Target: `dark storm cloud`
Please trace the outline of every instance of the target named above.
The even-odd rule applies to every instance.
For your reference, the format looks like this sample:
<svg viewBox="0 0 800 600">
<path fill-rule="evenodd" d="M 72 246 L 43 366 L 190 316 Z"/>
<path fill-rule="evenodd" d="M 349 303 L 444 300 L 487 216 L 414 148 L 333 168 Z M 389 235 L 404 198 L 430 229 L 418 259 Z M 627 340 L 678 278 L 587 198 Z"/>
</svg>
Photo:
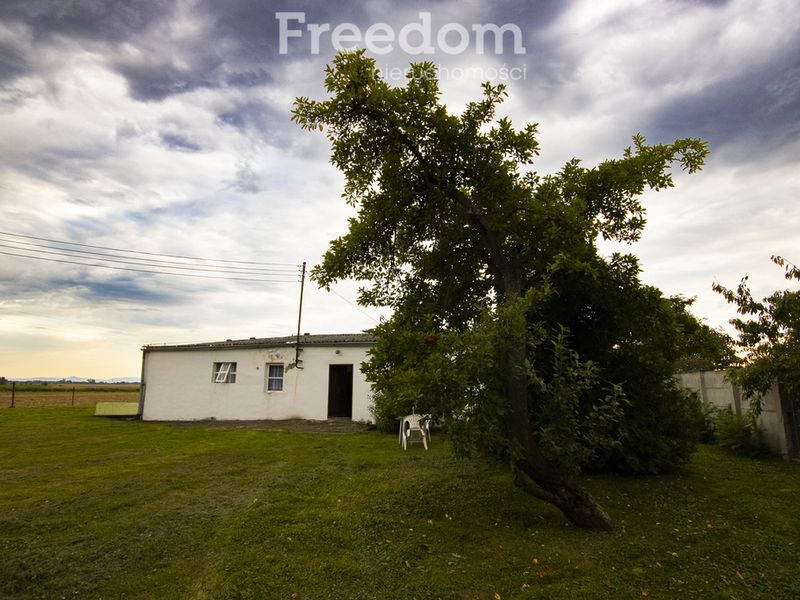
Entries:
<svg viewBox="0 0 800 600">
<path fill-rule="evenodd" d="M 221 56 L 204 42 L 198 40 L 197 48 L 186 44 L 180 52 L 181 66 L 177 65 L 175 61 L 165 60 L 158 52 L 154 51 L 134 59 L 126 58 L 113 60 L 112 67 L 127 80 L 131 96 L 139 101 L 160 101 L 170 96 L 186 93 L 201 89 L 240 88 L 250 88 L 270 84 L 274 77 L 263 67 L 249 68 L 246 64 L 240 69 L 232 62 L 230 56 Z"/>
<path fill-rule="evenodd" d="M 127 80 L 132 98 L 144 101 L 160 101 L 170 96 L 204 88 L 235 87 L 250 87 L 270 82 L 272 76 L 262 66 L 270 58 L 272 42 L 277 45 L 277 26 L 273 10 L 263 2 L 224 3 L 211 1 L 201 5 L 191 15 L 206 18 L 209 30 L 197 37 L 178 41 L 165 39 L 180 16 L 175 14 L 177 4 L 168 0 L 82 0 L 67 2 L 53 2 L 49 0 L 4 0 L 0 5 L 0 18 L 5 23 L 23 26 L 30 31 L 38 44 L 55 44 L 67 39 L 105 54 L 110 66 Z M 15 47 L 3 45 L 0 49 L 0 83 L 30 72 L 32 68 L 22 52 Z M 119 51 L 124 43 L 136 49 L 135 55 L 131 56 Z M 235 63 L 248 58 L 253 64 L 246 62 L 239 69 Z M 165 43 L 169 43 L 169 52 L 165 52 Z"/>
<path fill-rule="evenodd" d="M 168 0 L 80 0 L 65 2 L 54 2 L 50 0 L 4 0 L 0 5 L 0 20 L 9 25 L 21 26 L 31 33 L 37 48 L 49 44 L 55 45 L 69 41 L 106 55 L 116 71 L 127 79 L 133 96 L 139 99 L 162 99 L 170 95 L 209 85 L 201 73 L 209 67 L 207 61 L 195 61 L 194 71 L 183 72 L 159 56 L 145 52 L 139 61 L 114 59 L 119 45 L 126 43 L 138 48 L 141 41 L 155 35 L 153 29 L 168 23 L 172 19 L 176 4 Z M 0 49 L 0 82 L 31 72 L 34 68 L 17 53 Z"/>
<path fill-rule="evenodd" d="M 106 281 L 98 281 L 96 277 L 77 280 L 59 279 L 51 280 L 50 285 L 60 289 L 62 293 L 71 295 L 93 304 L 100 304 L 110 301 L 125 301 L 164 306 L 179 304 L 179 299 L 177 295 L 165 291 L 166 286 L 160 285 L 154 275 L 141 274 L 132 276 L 122 275 Z"/>
<path fill-rule="evenodd" d="M 487 4 L 487 17 L 486 22 L 492 22 L 499 25 L 505 23 L 513 23 L 528 30 L 540 30 L 547 27 L 569 7 L 568 3 L 561 0 L 544 0 L 533 2 L 502 1 Z"/>
<path fill-rule="evenodd" d="M 117 72 L 127 79 L 131 96 L 139 101 L 160 101 L 172 95 L 181 94 L 204 88 L 219 88 L 220 82 L 214 77 L 216 69 L 222 64 L 222 59 L 205 57 L 199 60 L 194 56 L 194 63 L 189 67 L 179 67 L 171 62 L 165 62 L 159 57 L 152 56 L 132 61 L 118 61 L 114 66 Z"/>
<path fill-rule="evenodd" d="M 94 304 L 117 300 L 157 305 L 177 305 L 181 300 L 180 295 L 166 291 L 163 285 L 153 285 L 156 275 L 140 274 L 129 274 L 111 275 L 109 279 L 102 281 L 95 275 L 91 276 L 86 273 L 76 273 L 68 277 L 60 274 L 41 281 L 31 280 L 20 286 L 18 281 L 0 280 L 0 290 L 5 301 L 12 302 L 38 302 L 44 297 L 58 299 L 82 300 Z M 63 265 L 67 269 L 71 269 L 72 265 Z"/>
<path fill-rule="evenodd" d="M 725 78 L 695 93 L 682 96 L 653 115 L 650 129 L 662 140 L 672 137 L 695 136 L 708 140 L 713 148 L 721 150 L 732 160 L 746 159 L 756 153 L 770 153 L 800 139 L 800 42 L 791 51 L 769 62 Z"/>
<path fill-rule="evenodd" d="M 488 3 L 482 11 L 472 12 L 469 21 L 461 21 L 453 9 L 459 5 L 452 2 L 434 2 L 423 0 L 402 3 L 396 7 L 402 10 L 402 19 L 393 11 L 383 14 L 368 10 L 364 2 L 354 0 L 342 2 L 300 2 L 288 4 L 281 2 L 265 2 L 257 0 L 235 0 L 222 5 L 212 0 L 206 0 L 197 7 L 213 18 L 215 39 L 227 41 L 227 58 L 234 63 L 257 65 L 285 65 L 300 57 L 307 59 L 310 55 L 310 35 L 306 29 L 312 23 L 330 25 L 331 29 L 342 23 L 353 23 L 363 32 L 372 24 L 385 21 L 397 31 L 405 24 L 419 22 L 418 12 L 430 12 L 434 39 L 439 27 L 447 22 L 458 22 L 469 30 L 473 20 L 501 25 L 512 22 L 523 30 L 525 44 L 532 43 L 536 31 L 546 27 L 567 8 L 567 4 L 557 0 L 545 0 L 527 3 L 504 1 Z M 278 12 L 304 12 L 305 22 L 291 20 L 290 27 L 301 32 L 301 37 L 288 39 L 288 54 L 279 54 L 279 20 L 275 17 Z M 333 55 L 329 31 L 322 34 L 320 45 L 321 60 L 326 60 Z M 408 55 L 407 60 L 430 60 L 430 55 Z"/>
<path fill-rule="evenodd" d="M 187 152 L 197 152 L 203 149 L 200 145 L 179 134 L 161 132 L 159 135 L 162 142 L 170 149 Z"/>
<path fill-rule="evenodd" d="M 212 196 L 184 201 L 174 202 L 165 206 L 145 210 L 135 209 L 125 211 L 121 216 L 121 222 L 135 222 L 138 226 L 149 227 L 161 222 L 178 226 L 191 225 L 197 222 L 211 217 L 218 206 L 219 200 L 216 196 Z M 104 223 L 100 222 L 97 227 L 102 227 Z"/>
<path fill-rule="evenodd" d="M 127 80 L 132 98 L 144 101 L 160 101 L 168 97 L 200 89 L 249 88 L 270 84 L 275 80 L 272 71 L 274 63 L 290 61 L 297 57 L 281 56 L 278 51 L 279 39 L 279 23 L 274 13 L 287 10 L 286 5 L 256 0 L 238 0 L 223 2 L 209 0 L 193 6 L 192 15 L 202 19 L 204 30 L 194 38 L 171 42 L 170 49 L 173 55 L 165 61 L 159 33 L 149 32 L 143 29 L 128 32 L 128 41 L 136 46 L 139 53 L 136 57 L 118 57 L 110 61 L 113 68 Z M 292 11 L 306 11 L 313 20 L 338 22 L 349 19 L 357 3 L 350 5 L 337 3 L 335 7 L 323 2 L 290 7 Z"/>
<path fill-rule="evenodd" d="M 7 40 L 0 43 L 0 84 L 13 80 L 22 75 L 29 70 L 29 64 L 22 52 L 17 46 Z"/>
<path fill-rule="evenodd" d="M 723 7 L 729 4 L 731 0 L 670 0 L 673 4 L 692 6 L 708 6 L 716 8 L 719 7 Z"/>
<path fill-rule="evenodd" d="M 114 43 L 128 39 L 133 35 L 145 31 L 155 23 L 163 22 L 174 11 L 175 3 L 170 0 L 89 0 L 67 1 L 39 0 L 4 0 L 0 5 L 0 18 L 5 23 L 22 23 L 30 27 L 37 39 L 42 40 L 60 36 L 80 40 L 96 40 Z"/>
<path fill-rule="evenodd" d="M 241 163 L 237 168 L 234 180 L 226 184 L 226 189 L 231 189 L 241 193 L 250 194 L 256 194 L 264 190 L 261 179 L 258 175 L 248 163 Z"/>
<path fill-rule="evenodd" d="M 289 146 L 293 143 L 293 135 L 295 129 L 290 121 L 290 112 L 288 108 L 284 110 L 278 110 L 265 103 L 253 101 L 235 103 L 231 108 L 217 115 L 217 125 L 233 127 L 241 133 L 255 139 L 259 139 L 270 144 L 280 143 Z"/>
<path fill-rule="evenodd" d="M 366 11 L 363 2 L 301 2 L 287 6 L 284 2 L 266 2 L 259 0 L 235 0 L 228 2 L 202 0 L 191 8 L 190 18 L 202 20 L 202 31 L 190 38 L 170 39 L 171 27 L 186 15 L 178 14 L 178 4 L 165 0 L 110 1 L 106 0 L 78 0 L 70 2 L 54 2 L 47 0 L 11 0 L 0 3 L 0 16 L 5 22 L 24 24 L 38 41 L 55 43 L 56 39 L 67 39 L 90 45 L 104 54 L 110 67 L 126 79 L 132 97 L 141 101 L 160 101 L 169 97 L 201 89 L 244 88 L 271 84 L 275 79 L 274 69 L 289 66 L 295 59 L 309 59 L 309 35 L 305 31 L 302 39 L 289 39 L 289 54 L 279 55 L 279 23 L 276 12 L 305 12 L 306 24 L 294 23 L 292 27 L 303 28 L 310 23 L 353 23 L 363 30 L 380 19 L 400 28 L 406 21 L 417 22 L 417 12 L 431 12 L 434 29 L 458 16 L 452 14 L 453 4 L 446 2 L 412 2 L 403 4 L 404 23 L 394 22 L 391 14 L 377 16 Z M 550 0 L 535 3 L 495 2 L 473 17 L 484 23 L 514 23 L 524 31 L 524 42 L 534 50 L 540 64 L 552 64 L 543 60 L 545 49 L 537 45 L 535 31 L 545 27 L 564 10 L 564 3 Z M 0 82 L 20 75 L 30 68 L 23 54 L 12 50 L 0 52 Z M 328 32 L 321 45 L 321 61 L 326 61 L 333 53 Z M 123 51 L 123 43 L 137 50 L 133 54 Z M 430 57 L 408 56 L 409 61 Z"/>
<path fill-rule="evenodd" d="M 110 144 L 94 142 L 83 145 L 68 146 L 66 143 L 43 148 L 38 150 L 34 161 L 26 156 L 7 158 L 5 164 L 34 179 L 59 184 L 66 184 L 73 182 L 87 181 L 92 178 L 94 169 L 98 161 L 114 152 Z"/>
<path fill-rule="evenodd" d="M 331 2 L 320 1 L 312 2 L 277 2 L 254 0 L 235 0 L 221 4 L 215 0 L 204 0 L 199 6 L 215 17 L 216 23 L 215 31 L 219 37 L 239 42 L 232 48 L 233 57 L 238 60 L 252 63 L 288 59 L 290 55 L 282 57 L 279 53 L 279 23 L 275 16 L 277 12 L 306 12 L 306 22 L 339 24 L 344 21 L 362 25 L 367 19 L 363 7 L 363 3 L 355 0 Z M 297 44 L 290 44 L 290 50 Z M 295 43 L 302 40 L 290 40 Z M 427 1 L 427 5 L 435 4 Z M 404 3 L 404 7 L 410 3 Z"/>
<path fill-rule="evenodd" d="M 278 54 L 278 27 L 274 12 L 285 10 L 302 10 L 302 8 L 287 8 L 277 3 L 254 0 L 235 0 L 221 4 L 213 0 L 204 0 L 198 5 L 198 9 L 212 16 L 215 22 L 215 38 L 233 41 L 230 51 L 232 59 L 252 63 L 264 62 L 270 57 Z"/>
<path fill-rule="evenodd" d="M 115 126 L 115 140 L 126 140 L 133 139 L 142 134 L 142 132 L 135 122 L 128 121 L 124 121 Z"/>
<path fill-rule="evenodd" d="M 179 67 L 172 63 L 164 62 L 152 62 L 148 60 L 126 61 L 117 61 L 113 68 L 128 81 L 131 97 L 141 101 L 160 101 L 170 96 L 186 93 L 200 89 L 218 89 L 223 87 L 242 88 L 255 87 L 271 83 L 273 79 L 272 75 L 262 68 L 226 74 L 223 68 L 227 66 L 224 59 L 219 56 L 189 56 L 193 63 L 188 67 Z"/>
<path fill-rule="evenodd" d="M 263 69 L 256 69 L 256 70 L 233 73 L 226 77 L 226 83 L 233 87 L 255 87 L 271 83 L 273 79 L 271 75 Z"/>
</svg>

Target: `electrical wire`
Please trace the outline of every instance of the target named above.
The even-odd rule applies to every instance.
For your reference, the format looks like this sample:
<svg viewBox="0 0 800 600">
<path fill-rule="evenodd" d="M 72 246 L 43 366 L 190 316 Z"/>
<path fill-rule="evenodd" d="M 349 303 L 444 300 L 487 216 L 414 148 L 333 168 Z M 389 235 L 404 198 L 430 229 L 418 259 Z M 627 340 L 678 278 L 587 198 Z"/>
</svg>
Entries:
<svg viewBox="0 0 800 600">
<path fill-rule="evenodd" d="M 365 311 L 359 306 L 346 298 L 331 288 L 329 291 L 331 292 L 350 305 L 358 310 L 363 314 L 369 318 L 376 323 L 380 324 L 380 321 L 376 319 L 371 315 Z"/>
<path fill-rule="evenodd" d="M 299 266 L 288 263 L 282 263 L 205 258 L 171 254 L 165 254 L 86 244 L 0 231 L 0 248 L 6 248 L 0 254 L 49 262 L 115 270 L 206 279 L 279 283 L 297 283 Z M 120 254 L 101 252 L 96 250 L 106 250 Z M 34 240 L 47 243 L 38 243 L 26 240 Z M 93 250 L 83 250 L 79 248 L 87 248 Z M 124 267 L 115 265 L 132 265 Z"/>
<path fill-rule="evenodd" d="M 9 242 L 15 246 L 0 244 L 0 246 L 25 251 L 59 255 L 72 257 L 76 254 L 88 255 L 93 258 L 99 257 L 110 262 L 121 262 L 128 264 L 147 266 L 156 266 L 174 268 L 199 269 L 184 262 L 178 262 L 128 256 L 121 254 L 113 254 L 68 248 L 63 248 L 19 240 L 7 239 L 0 237 L 0 242 Z M 219 269 L 211 267 L 213 269 L 201 269 L 210 271 L 223 272 L 241 272 L 245 274 L 279 275 L 297 272 L 297 268 L 293 269 L 285 267 L 264 269 L 255 267 L 225 266 Z M 35 250 L 31 248 L 19 248 L 18 245 L 49 249 L 47 250 Z M 117 261 L 112 258 L 122 258 L 134 260 L 138 262 Z M 58 250 L 69 254 L 49 252 L 48 250 Z"/>
<path fill-rule="evenodd" d="M 247 271 L 243 270 L 235 271 L 231 271 L 227 268 L 220 269 L 216 268 L 207 268 L 182 265 L 171 263 L 159 264 L 159 261 L 149 262 L 136 262 L 111 258 L 103 258 L 102 261 L 112 263 L 148 267 L 159 267 L 194 272 L 228 273 L 228 274 L 273 276 L 287 276 L 293 273 L 286 271 L 280 272 L 260 271 Z M 0 247 L 20 251 L 65 257 L 70 258 L 82 258 L 82 257 L 71 254 L 46 250 L 38 250 L 18 247 L 0 243 Z M 0 241 L 4 241 L 0 237 Z"/>
<path fill-rule="evenodd" d="M 117 267 L 117 266 L 49 258 L 0 251 L 0 254 L 5 255 L 32 259 L 49 262 L 110 269 L 125 271 L 166 275 L 208 279 L 235 281 L 267 282 L 276 283 L 296 283 L 297 279 L 274 279 L 254 278 L 228 277 L 175 272 L 151 270 L 145 269 L 138 269 L 127 267 Z"/>
<path fill-rule="evenodd" d="M 0 231 L 0 247 L 14 252 L 0 250 L 0 255 L 32 259 L 47 262 L 110 269 L 120 271 L 216 280 L 279 283 L 295 283 L 299 281 L 298 265 L 290 263 L 251 261 L 205 258 L 181 255 L 158 253 L 79 243 Z M 331 288 L 332 293 L 376 323 L 381 323 L 362 308 Z M 199 261 L 203 263 L 225 263 L 220 265 L 194 264 L 162 259 L 176 259 L 184 261 Z M 105 250 L 124 254 L 111 254 L 94 250 Z M 48 244 L 41 244 L 25 240 L 34 240 Z M 221 275 L 209 275 L 204 273 L 218 273 Z M 241 277 L 241 275 L 252 275 L 255 277 Z M 96 260 L 101 262 L 85 262 L 89 260 Z M 82 250 L 77 248 L 87 248 L 92 250 Z M 140 258 L 128 254 L 141 255 Z"/>
<path fill-rule="evenodd" d="M 204 261 L 269 266 L 298 266 L 292 263 L 267 262 L 263 261 L 248 261 L 205 258 L 181 255 L 166 254 L 149 252 L 137 250 L 130 250 L 96 245 L 92 245 L 73 242 L 55 240 L 47 238 L 14 233 L 10 232 L 0 231 L 0 234 L 13 237 L 18 237 L 66 245 L 70 245 L 88 248 L 123 252 L 169 258 L 173 258 Z"/>
</svg>

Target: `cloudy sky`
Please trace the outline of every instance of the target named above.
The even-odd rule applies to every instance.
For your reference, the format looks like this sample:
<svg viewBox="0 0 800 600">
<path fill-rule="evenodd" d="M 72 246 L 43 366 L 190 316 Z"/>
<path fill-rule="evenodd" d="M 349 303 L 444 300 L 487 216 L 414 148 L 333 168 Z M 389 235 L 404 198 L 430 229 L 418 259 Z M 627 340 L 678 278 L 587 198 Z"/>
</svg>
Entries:
<svg viewBox="0 0 800 600">
<path fill-rule="evenodd" d="M 265 0 L 2 0 L 0 18 L 0 376 L 137 376 L 142 344 L 291 334 L 296 327 L 299 288 L 296 264 L 318 262 L 329 241 L 344 232 L 349 211 L 341 199 L 342 176 L 329 165 L 325 136 L 302 131 L 289 120 L 292 100 L 299 95 L 322 98 L 322 71 L 335 52 L 331 34 L 337 26 L 340 43 L 372 31 L 371 51 L 389 79 L 411 61 L 431 60 L 441 67 L 443 98 L 453 112 L 478 95 L 482 79 L 507 80 L 510 97 L 503 110 L 518 124 L 539 122 L 542 153 L 533 168 L 550 173 L 575 156 L 588 165 L 619 155 L 637 131 L 656 143 L 694 135 L 709 141 L 711 156 L 702 174 L 677 177 L 677 188 L 647 196 L 648 230 L 633 251 L 642 259 L 643 279 L 670 294 L 697 296 L 695 312 L 713 326 L 724 326 L 733 311 L 710 289 L 714 280 L 732 286 L 747 272 L 759 297 L 785 283 L 768 258 L 773 252 L 800 262 L 798 194 L 800 187 L 800 9 L 794 0 L 643 0 L 372 2 L 272 2 Z M 331 294 L 307 285 L 302 330 L 317 333 L 352 332 L 373 326 L 382 312 L 353 306 L 356 285 L 342 282 Z M 489 36 L 481 54 L 472 25 L 514 25 L 520 34 L 507 27 L 499 53 Z M 281 54 L 281 21 L 293 33 Z"/>
</svg>

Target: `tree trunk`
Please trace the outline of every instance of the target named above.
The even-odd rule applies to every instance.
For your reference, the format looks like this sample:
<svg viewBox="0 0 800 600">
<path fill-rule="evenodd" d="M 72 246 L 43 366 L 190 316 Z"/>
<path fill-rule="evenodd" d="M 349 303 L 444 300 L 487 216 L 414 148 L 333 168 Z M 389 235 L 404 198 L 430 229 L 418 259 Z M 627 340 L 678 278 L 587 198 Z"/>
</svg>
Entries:
<svg viewBox="0 0 800 600">
<path fill-rule="evenodd" d="M 587 490 L 569 478 L 559 475 L 554 478 L 542 476 L 543 471 L 548 470 L 535 467 L 541 456 L 533 460 L 523 459 L 515 461 L 512 467 L 515 475 L 514 483 L 528 494 L 552 504 L 559 508 L 572 524 L 582 528 L 608 531 L 614 528 L 613 522 L 603 508 Z"/>
<path fill-rule="evenodd" d="M 546 459 L 543 452 L 532 436 L 528 403 L 527 348 L 527 320 L 522 306 L 520 310 L 511 309 L 507 314 L 506 332 L 509 343 L 507 358 L 507 394 L 511 406 L 509 427 L 512 438 L 517 444 L 522 456 L 513 462 L 514 482 L 522 490 L 559 508 L 571 523 L 579 527 L 598 530 L 610 530 L 614 527 L 610 517 L 590 493 L 576 482 L 563 474 Z M 518 303 L 519 295 L 512 289 L 511 294 L 505 294 L 510 303 Z M 510 283 L 514 285 L 513 276 Z"/>
<path fill-rule="evenodd" d="M 510 342 L 507 360 L 507 394 L 511 406 L 509 430 L 523 456 L 514 463 L 515 484 L 528 493 L 558 507 L 573 525 L 590 529 L 609 530 L 613 528 L 613 523 L 607 514 L 587 490 L 559 472 L 545 457 L 531 435 L 528 402 L 527 349 L 527 319 L 520 304 L 522 293 L 521 277 L 516 266 L 506 255 L 501 238 L 481 210 L 457 186 L 452 184 L 442 187 L 431 173 L 427 160 L 413 142 L 401 131 L 401 140 L 417 160 L 434 187 L 439 187 L 464 209 L 466 215 L 479 235 L 487 256 L 487 265 L 502 287 L 501 293 L 510 310 L 507 314 L 506 333 Z"/>
</svg>

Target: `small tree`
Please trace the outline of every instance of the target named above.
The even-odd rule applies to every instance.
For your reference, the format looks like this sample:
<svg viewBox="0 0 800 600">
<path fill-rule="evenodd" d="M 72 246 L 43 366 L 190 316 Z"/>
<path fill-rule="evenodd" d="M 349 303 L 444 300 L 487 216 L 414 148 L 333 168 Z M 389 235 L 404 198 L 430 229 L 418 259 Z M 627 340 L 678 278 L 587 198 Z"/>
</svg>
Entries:
<svg viewBox="0 0 800 600">
<path fill-rule="evenodd" d="M 331 97 L 323 101 L 297 98 L 292 118 L 307 130 L 327 130 L 332 146 L 332 163 L 346 175 L 345 200 L 359 209 L 345 236 L 333 241 L 322 263 L 311 274 L 322 287 L 345 277 L 371 281 L 373 286 L 360 292 L 361 303 L 394 307 L 393 319 L 377 329 L 379 341 L 368 369 L 380 403 L 416 402 L 419 409 L 429 410 L 451 426 L 458 448 L 478 448 L 507 459 L 513 469 L 515 483 L 525 491 L 558 507 L 574 525 L 607 530 L 613 523 L 600 505 L 572 476 L 583 458 L 608 441 L 608 424 L 616 419 L 623 399 L 616 386 L 603 380 L 601 367 L 583 359 L 568 347 L 568 335 L 544 315 L 558 290 L 553 281 L 563 275 L 611 270 L 620 277 L 635 274 L 633 257 L 617 257 L 610 263 L 599 256 L 594 244 L 598 236 L 633 243 L 639 236 L 645 223 L 639 197 L 646 188 L 659 190 L 673 185 L 669 169 L 675 160 L 691 173 L 701 167 L 707 150 L 703 141 L 687 139 L 664 145 L 649 145 L 638 135 L 620 160 L 609 160 L 590 170 L 572 159 L 558 174 L 542 177 L 522 169 L 538 152 L 535 124 L 516 131 L 507 118 L 496 118 L 496 109 L 507 95 L 504 85 L 483 84 L 483 99 L 468 104 L 462 115 L 451 115 L 442 102 L 433 64 L 412 64 L 406 87 L 390 87 L 380 76 L 373 61 L 360 51 L 340 53 L 326 70 L 325 85 Z"/>
<path fill-rule="evenodd" d="M 754 299 L 748 285 L 748 276 L 744 276 L 735 291 L 715 282 L 712 287 L 730 303 L 735 304 L 739 314 L 750 318 L 736 318 L 729 320 L 739 333 L 737 344 L 746 354 L 744 366 L 731 372 L 732 379 L 741 386 L 755 414 L 760 414 L 762 397 L 777 381 L 785 392 L 795 403 L 800 393 L 800 290 L 778 290 L 758 302 Z M 771 261 L 785 270 L 785 279 L 800 281 L 800 268 L 781 257 L 773 255 Z"/>
</svg>

